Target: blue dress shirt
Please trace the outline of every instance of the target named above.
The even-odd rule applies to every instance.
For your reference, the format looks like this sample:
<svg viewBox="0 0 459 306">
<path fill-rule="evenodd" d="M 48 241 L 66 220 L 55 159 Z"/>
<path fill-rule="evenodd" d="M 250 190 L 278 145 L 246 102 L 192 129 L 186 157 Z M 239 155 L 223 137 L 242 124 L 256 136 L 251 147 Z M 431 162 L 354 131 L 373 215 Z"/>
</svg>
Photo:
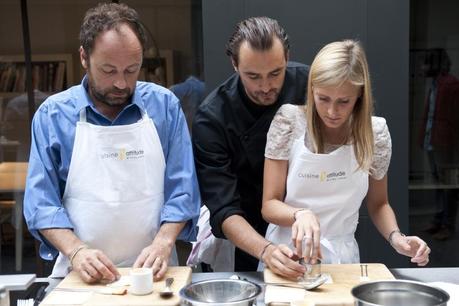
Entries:
<svg viewBox="0 0 459 306">
<path fill-rule="evenodd" d="M 200 199 L 189 132 L 178 99 L 168 90 L 152 83 L 138 82 L 130 104 L 125 107 L 113 121 L 98 112 L 90 98 L 87 91 L 87 77 L 84 77 L 81 84 L 48 98 L 38 109 L 32 122 L 32 131 L 31 148 L 24 202 L 24 214 L 29 230 L 35 238 L 41 241 L 40 254 L 42 258 L 52 260 L 59 252 L 38 231 L 42 229 L 55 228 L 73 228 L 62 201 L 72 155 L 75 133 L 80 110 L 85 107 L 87 111 L 87 122 L 103 126 L 132 124 L 141 119 L 144 109 L 154 122 L 162 147 L 166 163 L 164 186 L 164 205 L 160 215 L 161 224 L 168 222 L 188 222 L 177 239 L 191 241 L 196 239 L 197 230 L 196 226 L 200 208 Z"/>
</svg>

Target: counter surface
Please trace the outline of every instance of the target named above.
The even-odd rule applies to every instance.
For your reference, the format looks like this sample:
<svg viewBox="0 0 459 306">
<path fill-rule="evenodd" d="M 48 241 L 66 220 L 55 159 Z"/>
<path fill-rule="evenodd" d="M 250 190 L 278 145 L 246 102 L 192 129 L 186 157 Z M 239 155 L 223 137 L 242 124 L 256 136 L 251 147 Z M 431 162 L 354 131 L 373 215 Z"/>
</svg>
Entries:
<svg viewBox="0 0 459 306">
<path fill-rule="evenodd" d="M 447 282 L 459 284 L 459 268 L 452 268 L 402 268 L 390 269 L 391 273 L 398 279 L 411 280 L 425 282 Z M 263 284 L 263 272 L 239 272 L 235 273 L 227 272 L 213 272 L 211 273 L 192 273 L 192 282 L 210 279 L 224 278 L 228 278 L 232 275 L 236 274 L 241 278 L 260 284 Z M 51 291 L 62 279 L 37 278 L 34 282 L 50 282 L 47 292 Z M 265 305 L 263 299 L 263 295 L 262 293 L 257 301 L 257 306 Z"/>
</svg>

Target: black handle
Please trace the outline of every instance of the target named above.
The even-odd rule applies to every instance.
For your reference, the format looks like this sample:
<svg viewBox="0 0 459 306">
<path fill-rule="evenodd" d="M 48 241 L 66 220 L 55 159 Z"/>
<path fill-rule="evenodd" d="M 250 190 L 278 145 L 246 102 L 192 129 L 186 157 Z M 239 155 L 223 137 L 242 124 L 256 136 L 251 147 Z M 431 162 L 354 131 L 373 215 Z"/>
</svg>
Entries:
<svg viewBox="0 0 459 306">
<path fill-rule="evenodd" d="M 38 306 L 45 296 L 46 292 L 46 289 L 48 285 L 43 285 L 38 289 L 34 299 L 34 306 Z"/>
</svg>

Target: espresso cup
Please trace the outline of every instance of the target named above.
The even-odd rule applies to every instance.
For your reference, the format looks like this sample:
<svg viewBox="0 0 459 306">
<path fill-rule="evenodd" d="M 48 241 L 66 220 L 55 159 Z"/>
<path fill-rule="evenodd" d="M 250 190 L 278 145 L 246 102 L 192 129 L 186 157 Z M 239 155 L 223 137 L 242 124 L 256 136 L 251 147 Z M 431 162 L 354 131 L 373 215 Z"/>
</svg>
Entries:
<svg viewBox="0 0 459 306">
<path fill-rule="evenodd" d="M 151 268 L 135 268 L 130 270 L 130 274 L 131 284 L 129 292 L 135 295 L 143 295 L 150 294 L 153 290 L 153 274 Z"/>
</svg>

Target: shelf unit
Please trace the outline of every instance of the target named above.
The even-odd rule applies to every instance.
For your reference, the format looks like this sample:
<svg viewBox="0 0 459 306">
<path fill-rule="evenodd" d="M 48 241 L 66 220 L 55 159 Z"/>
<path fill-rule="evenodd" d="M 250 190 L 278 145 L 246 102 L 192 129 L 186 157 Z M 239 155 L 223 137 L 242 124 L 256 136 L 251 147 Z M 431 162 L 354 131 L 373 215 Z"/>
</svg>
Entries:
<svg viewBox="0 0 459 306">
<path fill-rule="evenodd" d="M 144 81 L 153 82 L 157 84 L 165 87 L 169 87 L 176 83 L 176 78 L 175 80 L 176 73 L 175 69 L 176 67 L 175 63 L 177 55 L 175 51 L 168 49 L 159 50 L 159 57 L 153 57 L 145 56 L 143 62 L 141 70 L 139 77 L 139 81 Z"/>
<path fill-rule="evenodd" d="M 49 93 L 57 92 L 66 89 L 69 85 L 73 84 L 73 63 L 71 54 L 43 54 L 41 55 L 32 55 L 32 76 L 34 88 Z M 0 55 L 0 97 L 7 99 L 17 96 L 25 92 L 25 61 L 23 55 Z"/>
</svg>

